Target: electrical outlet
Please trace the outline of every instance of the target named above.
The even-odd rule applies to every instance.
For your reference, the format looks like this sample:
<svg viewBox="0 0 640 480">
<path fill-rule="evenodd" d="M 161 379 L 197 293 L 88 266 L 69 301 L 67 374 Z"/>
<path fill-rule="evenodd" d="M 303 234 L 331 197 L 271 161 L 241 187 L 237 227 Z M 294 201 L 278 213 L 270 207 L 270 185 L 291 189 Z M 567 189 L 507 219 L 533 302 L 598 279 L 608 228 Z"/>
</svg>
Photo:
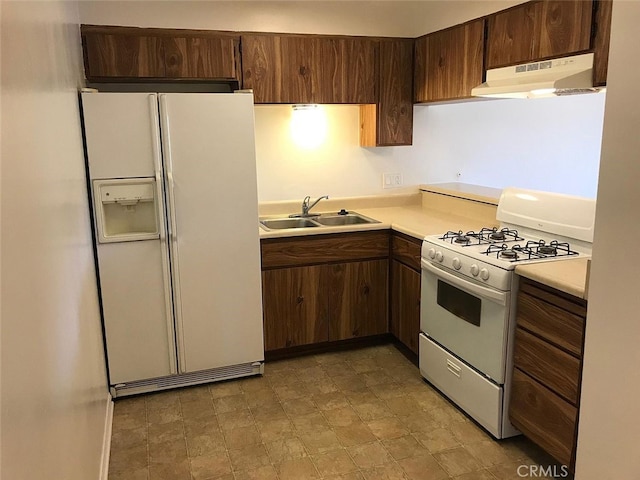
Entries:
<svg viewBox="0 0 640 480">
<path fill-rule="evenodd" d="M 383 188 L 386 189 L 391 188 L 395 188 L 399 187 L 403 185 L 402 178 L 402 173 L 384 173 L 383 176 Z"/>
</svg>

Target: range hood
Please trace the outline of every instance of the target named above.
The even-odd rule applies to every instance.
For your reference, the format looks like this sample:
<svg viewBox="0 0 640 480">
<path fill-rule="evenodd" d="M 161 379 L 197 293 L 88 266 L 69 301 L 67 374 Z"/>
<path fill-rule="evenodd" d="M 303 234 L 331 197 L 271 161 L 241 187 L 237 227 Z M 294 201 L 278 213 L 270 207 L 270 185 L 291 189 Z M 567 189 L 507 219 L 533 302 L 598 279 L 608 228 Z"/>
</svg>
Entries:
<svg viewBox="0 0 640 480">
<path fill-rule="evenodd" d="M 593 87 L 593 65 L 594 53 L 584 54 L 488 70 L 485 82 L 471 90 L 471 96 L 505 98 L 535 98 L 596 92 L 600 90 Z"/>
</svg>

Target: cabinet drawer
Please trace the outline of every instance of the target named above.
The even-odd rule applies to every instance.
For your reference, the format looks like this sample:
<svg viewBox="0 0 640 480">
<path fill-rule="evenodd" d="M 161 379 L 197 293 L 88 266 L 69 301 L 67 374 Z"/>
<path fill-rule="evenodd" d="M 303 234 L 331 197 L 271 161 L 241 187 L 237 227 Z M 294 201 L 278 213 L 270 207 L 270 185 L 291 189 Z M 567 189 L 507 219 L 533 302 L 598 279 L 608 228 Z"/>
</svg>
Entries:
<svg viewBox="0 0 640 480">
<path fill-rule="evenodd" d="M 573 406 L 519 370 L 515 367 L 512 383 L 509 417 L 515 427 L 563 464 L 570 465 L 575 442 L 575 430 L 577 415 L 577 409 Z"/>
<path fill-rule="evenodd" d="M 355 233 L 350 234 L 320 235 L 293 238 L 273 239 L 265 239 L 261 241 L 262 269 L 268 268 L 326 263 L 379 258 L 387 258 L 389 254 L 389 235 L 388 230 L 383 231 Z"/>
<path fill-rule="evenodd" d="M 421 249 L 422 243 L 418 240 L 410 239 L 395 233 L 392 237 L 392 254 L 393 258 L 416 270 L 421 271 Z"/>
<path fill-rule="evenodd" d="M 521 290 L 518 297 L 517 325 L 539 336 L 577 356 L 581 356 L 584 330 L 584 318 L 531 295 Z"/>
<path fill-rule="evenodd" d="M 574 404 L 577 405 L 580 375 L 580 361 L 576 358 L 555 347 L 518 327 L 516 334 L 514 360 L 515 366 Z"/>
</svg>

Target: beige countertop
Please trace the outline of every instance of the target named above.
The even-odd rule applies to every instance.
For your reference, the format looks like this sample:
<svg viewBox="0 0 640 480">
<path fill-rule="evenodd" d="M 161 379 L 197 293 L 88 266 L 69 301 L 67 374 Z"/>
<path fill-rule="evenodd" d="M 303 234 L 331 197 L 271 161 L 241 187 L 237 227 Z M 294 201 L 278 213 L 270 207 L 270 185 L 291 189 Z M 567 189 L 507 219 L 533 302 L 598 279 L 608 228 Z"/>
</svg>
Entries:
<svg viewBox="0 0 640 480">
<path fill-rule="evenodd" d="M 588 296 L 588 259 L 584 258 L 562 260 L 526 265 L 520 265 L 516 266 L 515 272 L 519 275 L 549 286 L 564 292 L 586 300 Z"/>
</svg>

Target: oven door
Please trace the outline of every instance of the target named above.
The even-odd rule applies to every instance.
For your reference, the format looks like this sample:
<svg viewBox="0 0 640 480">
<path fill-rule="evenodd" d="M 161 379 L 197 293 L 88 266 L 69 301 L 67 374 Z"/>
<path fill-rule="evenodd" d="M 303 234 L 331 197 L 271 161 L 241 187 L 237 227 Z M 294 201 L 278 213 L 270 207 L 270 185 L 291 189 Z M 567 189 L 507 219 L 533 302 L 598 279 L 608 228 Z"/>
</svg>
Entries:
<svg viewBox="0 0 640 480">
<path fill-rule="evenodd" d="M 422 259 L 421 309 L 420 329 L 433 340 L 488 377 L 498 384 L 504 384 L 510 300 L 511 292 L 504 292 L 485 286 L 429 263 Z"/>
</svg>

